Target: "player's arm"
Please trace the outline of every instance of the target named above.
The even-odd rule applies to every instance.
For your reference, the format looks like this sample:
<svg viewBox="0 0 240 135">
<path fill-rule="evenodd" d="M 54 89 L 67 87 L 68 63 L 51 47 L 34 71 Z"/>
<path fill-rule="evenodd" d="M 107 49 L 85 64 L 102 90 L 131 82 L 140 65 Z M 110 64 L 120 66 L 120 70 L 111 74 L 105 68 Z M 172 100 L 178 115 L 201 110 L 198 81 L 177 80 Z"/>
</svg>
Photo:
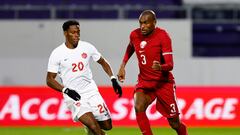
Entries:
<svg viewBox="0 0 240 135">
<path fill-rule="evenodd" d="M 55 80 L 55 79 L 57 75 L 57 73 L 49 72 L 47 72 L 47 76 L 46 81 L 47 85 L 57 91 L 62 92 L 62 90 L 64 87 L 59 83 Z"/>
<path fill-rule="evenodd" d="M 119 71 L 117 77 L 118 75 L 118 79 L 121 83 L 122 82 L 125 80 L 125 67 L 128 61 L 132 55 L 135 51 L 134 46 L 130 43 L 129 43 L 126 50 L 125 54 L 123 58 L 123 60 L 120 66 Z"/>
<path fill-rule="evenodd" d="M 167 54 L 163 55 L 165 63 L 164 64 L 160 64 L 160 62 L 158 61 L 153 61 L 152 69 L 153 68 L 155 70 L 167 71 L 171 71 L 173 68 L 173 59 L 172 54 Z"/>
<path fill-rule="evenodd" d="M 109 77 L 113 76 L 113 72 L 110 65 L 106 59 L 101 56 L 99 60 L 97 61 L 102 67 Z"/>
<path fill-rule="evenodd" d="M 104 70 L 108 75 L 111 79 L 112 85 L 116 94 L 119 95 L 120 98 L 122 95 L 122 91 L 121 87 L 118 83 L 115 76 L 114 77 L 113 72 L 110 65 L 106 59 L 105 59 L 101 56 L 99 60 L 97 62 L 101 65 Z"/>
<path fill-rule="evenodd" d="M 153 61 L 152 69 L 153 68 L 155 70 L 167 71 L 171 71 L 173 68 L 173 58 L 172 47 L 171 40 L 168 34 L 165 32 L 163 35 L 164 38 L 162 40 L 162 54 L 164 63 L 160 63 L 159 61 Z"/>
<path fill-rule="evenodd" d="M 57 74 L 58 73 L 48 72 L 47 73 L 46 82 L 48 86 L 52 88 L 57 91 L 62 92 L 66 94 L 74 100 L 77 101 L 81 99 L 81 96 L 74 90 L 68 88 L 64 88 L 59 82 L 57 82 L 55 78 L 56 78 Z"/>
</svg>

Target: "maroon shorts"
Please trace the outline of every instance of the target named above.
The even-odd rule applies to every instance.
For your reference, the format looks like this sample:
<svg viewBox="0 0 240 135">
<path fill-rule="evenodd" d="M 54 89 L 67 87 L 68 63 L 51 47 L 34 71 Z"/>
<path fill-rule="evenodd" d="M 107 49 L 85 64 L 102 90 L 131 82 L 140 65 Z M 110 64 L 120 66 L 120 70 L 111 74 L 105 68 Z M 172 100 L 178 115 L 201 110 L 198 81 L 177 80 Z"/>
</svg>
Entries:
<svg viewBox="0 0 240 135">
<path fill-rule="evenodd" d="M 172 79 L 172 81 L 158 82 L 160 81 L 148 81 L 140 80 L 139 78 L 138 82 L 135 87 L 135 91 L 133 92 L 143 92 L 151 97 L 151 104 L 156 98 L 156 110 L 160 112 L 164 117 L 171 118 L 176 116 L 180 114 L 179 111 L 176 99 L 175 88 L 176 88 L 175 83 Z"/>
</svg>

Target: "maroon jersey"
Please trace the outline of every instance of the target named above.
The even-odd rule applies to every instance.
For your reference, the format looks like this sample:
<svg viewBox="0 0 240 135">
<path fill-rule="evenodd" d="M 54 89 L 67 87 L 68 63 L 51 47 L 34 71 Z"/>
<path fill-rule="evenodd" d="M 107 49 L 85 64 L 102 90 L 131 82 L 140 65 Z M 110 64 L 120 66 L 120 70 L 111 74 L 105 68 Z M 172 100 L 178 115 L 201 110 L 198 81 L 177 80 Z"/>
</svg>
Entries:
<svg viewBox="0 0 240 135">
<path fill-rule="evenodd" d="M 173 68 L 172 47 L 170 38 L 166 31 L 157 27 L 149 36 L 143 36 L 139 28 L 131 32 L 130 37 L 130 42 L 127 48 L 123 61 L 125 64 L 134 52 L 135 51 L 138 59 L 138 63 L 140 72 L 138 76 L 140 78 L 138 79 L 149 80 L 164 81 L 169 80 L 173 80 L 174 78 L 171 72 Z M 157 71 L 152 69 L 153 61 L 159 61 L 162 69 L 161 71 Z"/>
</svg>

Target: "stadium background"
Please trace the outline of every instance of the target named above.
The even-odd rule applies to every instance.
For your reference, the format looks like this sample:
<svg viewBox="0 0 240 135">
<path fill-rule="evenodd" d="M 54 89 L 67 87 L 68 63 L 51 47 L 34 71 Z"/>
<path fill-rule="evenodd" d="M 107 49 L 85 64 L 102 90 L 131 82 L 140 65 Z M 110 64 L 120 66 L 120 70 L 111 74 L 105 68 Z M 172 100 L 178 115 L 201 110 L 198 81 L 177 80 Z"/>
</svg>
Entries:
<svg viewBox="0 0 240 135">
<path fill-rule="evenodd" d="M 145 9 L 152 9 L 156 12 L 158 19 L 157 26 L 166 28 L 172 38 L 174 51 L 175 67 L 173 71 L 175 75 L 177 86 L 177 92 L 183 112 L 182 119 L 191 127 L 234 127 L 239 130 L 240 111 L 239 106 L 240 92 L 239 77 L 240 35 L 240 0 L 165 0 L 124 0 L 120 1 L 112 0 L 79 0 L 43 0 L 39 1 L 17 0 L 0 0 L 0 37 L 1 41 L 0 50 L 0 61 L 1 65 L 0 82 L 0 124 L 2 132 L 12 126 L 34 126 L 38 127 L 47 126 L 76 126 L 71 120 L 67 112 L 63 111 L 62 117 L 58 117 L 61 106 L 61 95 L 46 87 L 45 82 L 45 78 L 48 59 L 51 51 L 64 41 L 63 33 L 61 28 L 62 24 L 65 20 L 73 18 L 79 20 L 81 27 L 81 39 L 93 43 L 96 47 L 111 64 L 116 74 L 127 44 L 130 31 L 138 26 L 138 17 L 140 12 Z M 98 64 L 92 63 L 93 75 L 113 114 L 114 126 L 119 127 L 136 127 L 134 116 L 132 112 L 132 88 L 136 81 L 138 70 L 135 55 L 127 66 L 127 79 L 123 85 L 124 95 L 122 99 L 116 99 L 110 85 L 108 78 Z M 148 111 L 151 117 L 151 121 L 154 127 L 166 127 L 167 123 L 153 110 Z M 45 117 L 44 110 L 39 112 L 44 105 L 50 108 L 45 108 Z M 11 133 L 8 129 L 5 134 L 7 135 Z M 194 130 L 190 129 L 191 133 L 194 134 Z M 223 134 L 232 133 L 228 132 Z"/>
</svg>

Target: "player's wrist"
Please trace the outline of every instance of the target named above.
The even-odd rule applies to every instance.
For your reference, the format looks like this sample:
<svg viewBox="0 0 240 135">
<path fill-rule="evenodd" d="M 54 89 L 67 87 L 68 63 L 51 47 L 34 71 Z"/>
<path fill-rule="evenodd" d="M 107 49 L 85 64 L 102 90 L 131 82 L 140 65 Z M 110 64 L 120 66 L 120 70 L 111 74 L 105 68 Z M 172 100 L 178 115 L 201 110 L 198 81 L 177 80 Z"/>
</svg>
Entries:
<svg viewBox="0 0 240 135">
<path fill-rule="evenodd" d="M 159 70 L 162 71 L 162 65 L 159 65 Z"/>
<path fill-rule="evenodd" d="M 66 89 L 67 89 L 69 88 L 65 87 L 62 89 L 62 93 L 65 93 Z"/>
<path fill-rule="evenodd" d="M 116 78 L 113 74 L 110 78 L 111 80 L 116 79 Z"/>
<path fill-rule="evenodd" d="M 123 63 L 119 66 L 122 68 L 125 68 L 126 62 L 122 62 Z"/>
</svg>

